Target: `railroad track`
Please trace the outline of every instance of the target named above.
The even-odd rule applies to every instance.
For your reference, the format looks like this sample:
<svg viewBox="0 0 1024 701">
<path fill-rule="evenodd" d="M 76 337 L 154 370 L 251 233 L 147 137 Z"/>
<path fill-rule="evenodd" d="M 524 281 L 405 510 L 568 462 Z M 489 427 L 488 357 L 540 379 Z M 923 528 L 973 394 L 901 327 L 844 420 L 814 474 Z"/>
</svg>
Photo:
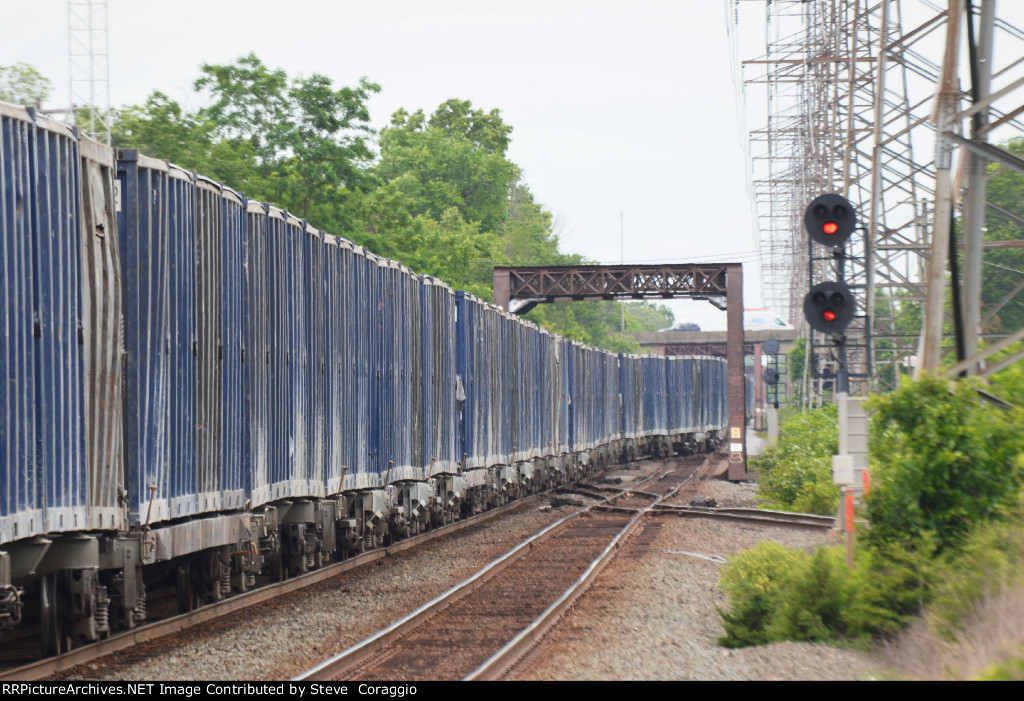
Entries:
<svg viewBox="0 0 1024 701">
<path fill-rule="evenodd" d="M 492 679 L 497 677 L 538 641 L 611 559 L 620 543 L 652 507 L 679 492 L 688 482 L 696 480 L 708 463 L 708 457 L 676 459 L 664 470 L 634 486 L 623 489 L 556 522 L 440 596 L 382 630 L 299 675 L 295 680 L 372 680 Z M 596 497 L 600 491 L 589 487 L 577 491 Z"/>
<path fill-rule="evenodd" d="M 767 524 L 776 524 L 791 527 L 802 527 L 824 529 L 835 528 L 835 518 L 831 516 L 734 507 L 703 507 L 673 504 L 658 504 L 650 510 L 655 514 L 672 514 L 685 517 L 710 518 Z"/>
<path fill-rule="evenodd" d="M 177 615 L 142 626 L 56 656 L 0 671 L 0 681 L 31 681 L 38 680 L 107 655 L 235 613 L 283 595 L 302 589 L 343 573 L 400 553 L 436 539 L 449 536 L 463 529 L 479 525 L 516 509 L 540 502 L 549 495 L 550 490 L 517 500 L 488 511 L 395 543 L 387 547 L 372 550 L 297 577 L 274 583 L 204 606 L 189 613 Z"/>
<path fill-rule="evenodd" d="M 286 594 L 303 589 L 343 573 L 401 553 L 436 539 L 447 537 L 461 530 L 480 525 L 510 512 L 539 503 L 555 492 L 572 490 L 562 486 L 513 501 L 485 512 L 395 543 L 385 548 L 378 548 L 290 579 L 266 585 L 199 608 L 191 612 L 165 618 L 72 650 L 63 654 L 0 670 L 0 681 L 35 681 L 129 648 L 180 632 L 219 618 L 236 613 Z M 5 645 L 14 644 L 34 645 L 38 636 L 25 635 L 15 639 L 5 641 Z M 586 484 L 580 488 L 586 492 Z"/>
</svg>

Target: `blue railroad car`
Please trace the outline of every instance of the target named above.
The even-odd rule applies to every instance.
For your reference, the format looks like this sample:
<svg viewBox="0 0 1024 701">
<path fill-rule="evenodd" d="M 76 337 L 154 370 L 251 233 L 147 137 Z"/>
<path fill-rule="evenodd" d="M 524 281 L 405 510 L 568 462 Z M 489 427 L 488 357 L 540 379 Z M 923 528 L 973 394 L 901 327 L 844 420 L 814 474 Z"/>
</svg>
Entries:
<svg viewBox="0 0 1024 701">
<path fill-rule="evenodd" d="M 485 466 L 492 460 L 491 427 L 488 417 L 489 406 L 485 405 L 488 390 L 489 374 L 488 358 L 484 351 L 485 345 L 489 338 L 483 303 L 469 293 L 459 291 L 455 293 L 457 310 L 456 347 L 457 396 L 459 403 L 459 450 L 463 468 L 473 468 Z"/>
<path fill-rule="evenodd" d="M 725 360 L 721 358 L 705 358 L 701 394 L 704 411 L 701 421 L 702 427 L 706 430 L 724 432 L 728 421 L 727 398 L 727 366 Z M 752 396 L 753 390 L 748 388 L 747 395 Z"/>
<path fill-rule="evenodd" d="M 552 455 L 565 455 L 572 450 L 571 415 L 572 392 L 571 377 L 571 341 L 560 336 L 552 335 L 552 352 L 549 359 L 552 369 L 551 400 L 553 404 L 553 440 L 549 449 Z"/>
<path fill-rule="evenodd" d="M 264 203 L 248 202 L 246 209 L 246 240 L 244 272 L 244 282 L 246 295 L 245 330 L 246 432 L 248 451 L 248 461 L 245 476 L 248 493 L 253 507 L 257 507 L 271 500 L 271 483 L 270 462 L 272 458 L 271 438 L 275 430 L 271 408 L 276 391 L 272 382 L 273 345 L 271 315 L 274 297 L 270 274 L 271 266 L 270 257 L 274 252 L 267 232 L 268 208 Z"/>
<path fill-rule="evenodd" d="M 346 261 L 345 252 L 351 252 L 351 243 L 330 235 L 324 235 L 323 269 L 321 290 L 323 331 L 321 355 L 324 386 L 323 408 L 324 472 L 327 494 L 334 495 L 342 492 L 344 475 L 353 461 L 346 453 L 346 447 L 355 443 L 349 436 L 346 418 L 345 403 L 350 400 L 351 373 L 347 363 L 348 353 L 346 327 L 346 295 L 348 291 L 351 260 Z"/>
<path fill-rule="evenodd" d="M 100 509 L 95 516 L 110 518 L 109 505 L 95 500 L 89 489 L 100 485 L 90 480 L 86 450 L 84 321 L 83 282 L 82 204 L 80 198 L 81 159 L 75 134 L 61 124 L 42 117 L 34 118 L 25 110 L 0 105 L 0 167 L 5 176 L 0 196 L 0 226 L 4 296 L 4 328 L 0 338 L 0 357 L 5 373 L 0 400 L 0 544 L 43 533 L 85 529 L 90 526 L 90 505 Z"/>
<path fill-rule="evenodd" d="M 615 354 L 575 343 L 570 347 L 573 359 L 573 419 L 574 451 L 591 451 L 595 459 L 604 460 L 607 445 L 621 438 L 621 419 L 619 415 L 619 373 L 618 360 Z"/>
<path fill-rule="evenodd" d="M 0 104 L 0 268 L 4 275 L 4 332 L 0 337 L 0 359 L 10 381 L 0 384 L 0 630 L 18 624 L 24 588 L 38 605 L 42 645 L 48 653 L 137 624 L 146 617 L 145 582 L 174 582 L 180 611 L 248 589 L 260 573 L 279 579 L 320 566 L 332 555 L 356 552 L 586 474 L 609 459 L 713 447 L 725 434 L 725 363 L 720 359 L 617 355 L 583 346 L 311 226 L 273 205 L 256 203 L 214 181 L 129 150 L 111 150 L 33 112 Z"/>
<path fill-rule="evenodd" d="M 622 420 L 620 414 L 619 362 L 618 357 L 614 352 L 600 351 L 599 371 L 602 375 L 601 424 L 600 435 L 605 442 L 618 442 L 622 439 L 621 428 Z"/>
<path fill-rule="evenodd" d="M 195 208 L 193 179 L 190 173 L 127 149 L 118 153 L 117 173 L 121 194 L 121 206 L 118 216 L 119 241 L 121 248 L 125 360 L 123 372 L 125 450 L 130 514 L 138 523 L 155 523 L 195 513 L 197 507 L 195 445 L 196 407 L 195 338 Z"/>
<path fill-rule="evenodd" d="M 557 385 L 558 375 L 556 358 L 557 350 L 556 337 L 544 329 L 539 329 L 537 344 L 538 368 L 537 373 L 538 379 L 534 391 L 537 401 L 539 433 L 536 456 L 547 457 L 559 454 L 562 446 L 558 443 L 557 422 L 559 394 Z"/>
<path fill-rule="evenodd" d="M 668 411 L 668 423 L 669 433 L 676 435 L 698 431 L 700 415 L 697 391 L 699 360 L 690 356 L 666 357 L 666 372 Z"/>
<path fill-rule="evenodd" d="M 515 368 L 521 361 L 514 340 L 519 321 L 516 317 L 493 305 L 488 304 L 485 309 L 485 315 L 495 329 L 494 337 L 495 341 L 487 346 L 486 350 L 490 356 L 490 365 L 492 381 L 492 389 L 490 393 L 490 411 L 497 440 L 494 463 L 501 465 L 510 464 L 514 459 L 515 448 L 514 441 L 514 415 L 516 411 L 514 386 L 515 378 Z"/>
<path fill-rule="evenodd" d="M 267 468 L 266 485 L 253 485 L 265 492 L 264 502 L 293 496 L 297 490 L 292 484 L 295 467 L 296 440 L 294 435 L 295 389 L 296 378 L 293 369 L 294 342 L 291 319 L 293 312 L 289 280 L 295 248 L 287 227 L 283 211 L 268 205 L 264 207 L 263 223 L 266 245 L 265 251 L 267 300 L 266 314 L 267 322 L 266 348 L 267 364 Z"/>
<path fill-rule="evenodd" d="M 640 357 L 640 368 L 643 379 L 643 415 L 642 434 L 646 436 L 665 435 L 667 431 L 667 411 L 665 369 L 665 359 L 659 356 L 645 355 Z"/>
<path fill-rule="evenodd" d="M 384 485 L 395 479 L 413 479 L 419 476 L 413 463 L 412 434 L 413 430 L 412 355 L 410 346 L 416 345 L 418 336 L 419 298 L 418 281 L 403 266 L 389 259 L 374 257 L 378 293 L 376 304 L 378 355 L 377 385 L 378 389 L 373 420 L 375 428 L 372 449 L 374 459 L 371 471 L 380 477 L 379 484 Z M 390 427 L 400 425 L 407 428 L 402 431 L 393 431 Z"/>
<path fill-rule="evenodd" d="M 516 333 L 517 346 L 516 351 L 517 362 L 513 369 L 515 398 L 514 405 L 517 410 L 513 414 L 514 448 L 514 460 L 519 461 L 531 460 L 542 449 L 545 433 L 542 427 L 542 403 L 544 394 L 542 388 L 542 333 L 536 325 L 526 321 L 520 321 Z"/>
<path fill-rule="evenodd" d="M 633 442 L 633 447 L 643 434 L 643 398 L 642 385 L 643 375 L 641 369 L 639 356 L 626 354 L 619 354 L 619 377 L 622 426 L 621 431 L 623 439 Z"/>
<path fill-rule="evenodd" d="M 321 474 L 322 465 L 311 461 L 312 398 L 311 317 L 310 289 L 308 285 L 314 236 L 307 232 L 302 221 L 272 206 L 267 206 L 264 220 L 267 240 L 268 332 L 269 371 L 268 382 L 268 465 L 269 499 L 275 500 L 299 497 L 316 497 L 325 495 L 325 484 Z"/>
<path fill-rule="evenodd" d="M 456 319 L 455 294 L 452 289 L 436 278 L 424 276 L 421 280 L 422 369 L 422 415 L 423 455 L 428 478 L 434 474 L 457 472 L 459 457 L 456 446 L 457 400 L 456 363 L 455 359 Z"/>
<path fill-rule="evenodd" d="M 0 104 L 0 165 L 4 184 L 0 192 L 0 246 L 3 286 L 3 331 L 0 335 L 0 353 L 5 381 L 0 384 L 0 544 L 46 532 L 41 489 L 42 470 L 36 455 L 36 386 L 34 378 L 37 358 L 33 332 L 34 289 L 33 261 L 35 233 L 32 214 L 41 193 L 37 192 L 32 174 L 35 124 L 26 110 Z"/>
<path fill-rule="evenodd" d="M 31 160 L 33 184 L 36 190 L 32 210 L 34 238 L 31 248 L 33 287 L 33 326 L 35 338 L 35 365 L 34 369 L 36 428 L 36 464 L 45 479 L 39 482 L 47 531 L 60 532 L 88 527 L 88 488 L 83 398 L 84 355 L 81 348 L 82 306 L 80 167 L 77 139 L 68 127 L 39 116 L 35 121 Z"/>
<path fill-rule="evenodd" d="M 328 442 L 326 421 L 328 376 L 326 367 L 327 321 L 325 314 L 325 263 L 326 247 L 323 233 L 304 222 L 305 235 L 303 242 L 308 252 L 306 259 L 307 275 L 305 283 L 307 294 L 305 305 L 307 324 L 307 342 L 304 375 L 308 384 L 308 390 L 305 400 L 306 416 L 308 480 L 315 484 L 319 495 L 329 494 L 328 486 L 331 481 L 328 470 L 327 453 Z"/>
<path fill-rule="evenodd" d="M 379 485 L 379 475 L 373 469 L 376 424 L 375 413 L 378 399 L 380 331 L 377 315 L 380 296 L 375 290 L 377 265 L 373 256 L 360 247 L 353 246 L 350 252 L 343 249 L 343 254 L 351 267 L 350 284 L 346 288 L 346 316 L 345 331 L 350 351 L 351 384 L 348 390 L 351 401 L 346 412 L 346 422 L 353 440 L 349 469 L 344 481 L 344 489 L 356 489 Z"/>
<path fill-rule="evenodd" d="M 245 251 L 245 204 L 239 195 L 210 180 L 199 177 L 196 189 L 196 265 L 197 343 L 196 364 L 198 385 L 196 434 L 197 438 L 198 506 L 200 512 L 242 508 L 247 498 L 247 456 L 243 454 L 245 431 L 245 394 L 242 373 L 242 354 L 245 337 L 244 312 L 245 308 L 243 267 Z"/>
<path fill-rule="evenodd" d="M 244 269 L 246 260 L 247 232 L 246 201 L 241 195 L 223 186 L 220 190 L 221 242 L 221 258 L 222 336 L 218 350 L 223 367 L 222 374 L 224 384 L 221 405 L 223 441 L 221 446 L 223 503 L 226 510 L 243 508 L 248 498 L 250 456 L 248 452 L 250 445 L 247 432 L 248 400 L 246 389 L 245 361 L 247 330 L 247 288 Z"/>
<path fill-rule="evenodd" d="M 124 489 L 123 435 L 122 430 L 122 396 L 121 269 L 114 188 L 117 152 L 81 135 L 78 140 L 81 166 L 81 187 L 80 224 L 82 251 L 82 304 L 81 342 L 84 350 L 84 405 L 88 483 L 89 528 L 104 530 L 126 528 L 125 514 L 118 501 L 118 489 Z"/>
</svg>

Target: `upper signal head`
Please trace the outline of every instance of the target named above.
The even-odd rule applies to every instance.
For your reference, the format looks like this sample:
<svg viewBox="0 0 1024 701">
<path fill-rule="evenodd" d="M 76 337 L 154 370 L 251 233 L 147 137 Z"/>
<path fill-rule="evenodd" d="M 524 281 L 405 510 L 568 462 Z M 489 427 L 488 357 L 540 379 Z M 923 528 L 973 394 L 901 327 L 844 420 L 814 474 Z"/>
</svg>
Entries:
<svg viewBox="0 0 1024 701">
<path fill-rule="evenodd" d="M 853 208 L 847 199 L 839 195 L 833 194 L 826 194 L 815 198 L 806 209 L 804 221 L 806 229 L 812 240 L 823 245 L 834 247 L 842 247 L 852 234 L 856 226 L 856 218 Z"/>
</svg>

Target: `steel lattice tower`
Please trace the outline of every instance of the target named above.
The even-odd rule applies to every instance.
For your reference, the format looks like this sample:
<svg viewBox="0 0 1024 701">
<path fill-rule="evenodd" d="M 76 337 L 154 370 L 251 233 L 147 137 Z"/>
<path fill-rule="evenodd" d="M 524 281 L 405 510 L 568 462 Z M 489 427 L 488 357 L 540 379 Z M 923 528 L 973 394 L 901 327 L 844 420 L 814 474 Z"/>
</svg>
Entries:
<svg viewBox="0 0 1024 701">
<path fill-rule="evenodd" d="M 76 123 L 95 139 L 109 145 L 111 140 L 109 76 L 108 5 L 107 0 L 68 0 L 68 24 L 70 100 Z"/>
</svg>

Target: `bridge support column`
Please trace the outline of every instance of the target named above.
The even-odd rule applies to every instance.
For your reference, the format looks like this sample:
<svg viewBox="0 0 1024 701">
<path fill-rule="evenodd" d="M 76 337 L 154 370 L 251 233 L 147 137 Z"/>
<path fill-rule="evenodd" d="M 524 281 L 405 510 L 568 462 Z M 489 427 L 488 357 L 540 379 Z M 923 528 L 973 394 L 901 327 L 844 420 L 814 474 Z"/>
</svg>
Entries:
<svg viewBox="0 0 1024 701">
<path fill-rule="evenodd" d="M 746 437 L 744 357 L 743 304 L 743 291 L 742 266 L 738 264 L 731 264 L 726 267 L 727 288 L 726 292 L 727 330 L 727 387 L 728 429 L 727 444 L 729 451 L 728 479 L 733 482 L 748 479 L 746 464 Z"/>
<path fill-rule="evenodd" d="M 511 285 L 510 270 L 495 268 L 493 272 L 493 303 L 507 311 L 509 311 L 511 292 Z"/>
</svg>

